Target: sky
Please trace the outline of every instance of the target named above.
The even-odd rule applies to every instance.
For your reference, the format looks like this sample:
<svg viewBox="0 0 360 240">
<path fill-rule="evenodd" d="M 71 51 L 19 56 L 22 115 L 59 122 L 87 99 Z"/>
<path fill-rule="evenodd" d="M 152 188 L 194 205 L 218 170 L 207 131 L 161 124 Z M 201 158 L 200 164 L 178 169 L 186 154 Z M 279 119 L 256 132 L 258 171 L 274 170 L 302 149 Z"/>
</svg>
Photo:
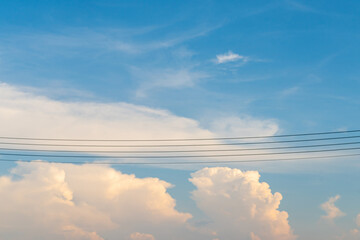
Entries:
<svg viewBox="0 0 360 240">
<path fill-rule="evenodd" d="M 359 129 L 360 106 L 359 19 L 360 1 L 257 0 L 253 1 L 127 1 L 101 0 L 27 1 L 0 1 L 0 132 L 0 136 L 47 138 L 96 139 L 152 139 L 256 136 L 348 130 Z M 91 239 L 162 240 L 175 239 L 218 240 L 247 239 L 251 240 L 330 239 L 360 239 L 360 198 L 358 157 L 310 160 L 323 155 L 315 153 L 306 161 L 227 164 L 147 165 L 113 165 L 46 163 L 47 159 L 0 155 L 0 159 L 37 160 L 42 162 L 0 162 L 0 179 L 0 222 L 0 239 Z M 87 147 L 88 161 L 94 161 Z M 65 151 L 81 148 L 65 147 Z"/>
</svg>

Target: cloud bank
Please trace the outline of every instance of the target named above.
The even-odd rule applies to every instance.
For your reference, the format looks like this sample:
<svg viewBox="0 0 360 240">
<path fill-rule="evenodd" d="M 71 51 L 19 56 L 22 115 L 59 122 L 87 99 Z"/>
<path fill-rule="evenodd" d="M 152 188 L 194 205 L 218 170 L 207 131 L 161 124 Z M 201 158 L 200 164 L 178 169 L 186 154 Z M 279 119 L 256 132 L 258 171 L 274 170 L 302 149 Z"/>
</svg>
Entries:
<svg viewBox="0 0 360 240">
<path fill-rule="evenodd" d="M 72 102 L 55 100 L 0 82 L 0 125 L 7 127 L 0 128 L 0 136 L 47 138 L 88 139 L 152 139 L 185 138 L 209 138 L 231 136 L 271 135 L 277 133 L 278 125 L 272 120 L 264 120 L 247 117 L 240 118 L 236 117 L 215 119 L 208 128 L 202 127 L 200 123 L 194 119 L 182 117 L 165 110 L 146 107 L 122 102 L 118 103 Z M 48 149 L 82 151 L 107 151 L 111 150 L 132 151 L 150 150 L 145 147 L 129 147 L 115 148 L 97 147 L 97 148 L 73 146 L 64 146 L 62 147 L 49 147 L 40 149 Z M 230 149 L 236 146 L 223 146 L 222 149 Z M 217 146 L 208 146 L 205 150 L 214 149 Z M 111 155 L 122 156 L 127 154 L 119 153 Z M 104 145 L 104 143 L 92 142 L 92 144 Z M 125 158 L 115 160 L 129 162 Z M 32 146 L 31 149 L 39 149 L 39 146 Z M 195 150 L 190 145 L 186 150 Z M 147 161 L 162 161 L 158 159 L 151 159 Z M 256 158 L 251 156 L 245 159 L 250 160 Z M 205 158 L 197 158 L 197 161 L 206 160 Z M 174 147 L 166 150 L 180 150 Z M 218 140 L 211 143 L 224 143 Z M 174 165 L 170 167 L 180 167 Z M 256 151 L 259 153 L 264 151 Z"/>
<path fill-rule="evenodd" d="M 273 239 L 286 240 L 295 239 L 287 219 L 289 214 L 278 209 L 282 197 L 280 193 L 272 194 L 268 184 L 259 182 L 259 174 L 253 171 L 243 172 L 237 169 L 223 168 L 205 168 L 192 174 L 191 182 L 195 185 L 196 189 L 193 193 L 193 198 L 201 209 L 210 217 L 211 223 L 204 228 L 192 227 L 188 220 L 193 217 L 190 213 L 180 212 L 175 209 L 175 200 L 167 191 L 172 185 L 165 181 L 155 178 L 138 178 L 134 175 L 124 174 L 108 166 L 60 164 L 39 162 L 40 163 L 20 163 L 12 170 L 10 175 L 0 177 L 0 215 L 5 217 L 0 218 L 0 239 L 22 239 L 26 240 L 47 239 L 95 240 L 114 239 L 145 240 L 172 240 L 245 239 Z"/>
<path fill-rule="evenodd" d="M 0 124 L 7 127 L 0 130 L 1 135 L 42 137 L 53 138 L 116 139 L 142 139 L 165 138 L 171 137 L 176 138 L 207 137 L 215 136 L 209 131 L 200 127 L 197 121 L 189 118 L 185 118 L 174 115 L 165 110 L 154 109 L 126 103 L 106 103 L 84 102 L 72 102 L 58 101 L 28 92 L 4 83 L 0 83 Z"/>
</svg>

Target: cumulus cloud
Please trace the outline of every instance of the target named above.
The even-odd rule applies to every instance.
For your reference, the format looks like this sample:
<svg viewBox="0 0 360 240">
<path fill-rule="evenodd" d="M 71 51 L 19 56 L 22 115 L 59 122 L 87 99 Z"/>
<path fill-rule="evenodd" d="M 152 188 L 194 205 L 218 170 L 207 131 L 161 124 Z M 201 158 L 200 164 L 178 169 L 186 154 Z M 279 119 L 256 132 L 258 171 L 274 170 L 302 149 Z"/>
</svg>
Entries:
<svg viewBox="0 0 360 240">
<path fill-rule="evenodd" d="M 250 59 L 249 58 L 245 56 L 240 55 L 232 52 L 233 51 L 228 51 L 227 53 L 223 54 L 216 55 L 216 63 L 220 64 L 229 62 L 233 62 L 241 60 L 241 61 L 246 62 Z"/>
<path fill-rule="evenodd" d="M 155 178 L 138 178 L 133 175 L 123 173 L 107 166 L 91 165 L 77 165 L 39 162 L 37 163 L 19 163 L 8 175 L 0 177 L 0 216 L 7 216 L 0 218 L 0 239 L 22 239 L 26 240 L 45 239 L 101 240 L 106 239 L 153 240 L 180 240 L 187 239 L 191 240 L 224 239 L 233 240 L 241 238 L 254 240 L 265 239 L 270 240 L 274 239 L 285 240 L 295 239 L 287 219 L 289 214 L 278 209 L 282 197 L 280 193 L 272 194 L 268 184 L 259 182 L 259 172 L 243 172 L 237 169 L 223 168 L 206 168 L 193 174 L 190 180 L 197 188 L 193 193 L 193 197 L 197 204 L 211 219 L 211 223 L 204 228 L 194 227 L 188 222 L 192 215 L 175 209 L 175 201 L 167 191 L 172 185 L 165 181 Z"/>
<path fill-rule="evenodd" d="M 82 240 L 125 239 L 148 240 L 161 239 L 182 239 L 180 232 L 187 236 L 187 220 L 191 218 L 191 214 L 179 212 L 175 208 L 175 200 L 168 194 L 167 189 L 172 185 L 157 178 L 138 178 L 133 175 L 124 174 L 106 166 L 60 164 L 38 163 L 21 163 L 13 169 L 10 176 L 0 176 L 0 216 L 7 216 L 0 218 L 0 239 L 69 239 Z"/>
<path fill-rule="evenodd" d="M 96 232 L 88 232 L 80 228 L 73 225 L 68 225 L 62 227 L 63 234 L 65 239 L 74 239 L 93 240 L 104 240 L 103 238 L 99 236 Z"/>
<path fill-rule="evenodd" d="M 332 221 L 334 219 L 345 215 L 339 208 L 335 206 L 335 202 L 339 199 L 340 199 L 340 195 L 337 195 L 333 197 L 330 197 L 328 201 L 322 204 L 321 205 L 321 209 L 323 209 L 326 213 L 326 215 L 321 217 L 323 218 L 323 219 Z"/>
<path fill-rule="evenodd" d="M 279 192 L 272 194 L 269 184 L 259 181 L 260 176 L 258 172 L 254 171 L 243 172 L 238 169 L 224 168 L 216 167 L 214 168 L 205 168 L 192 174 L 191 182 L 196 186 L 196 190 L 192 194 L 193 199 L 196 201 L 197 205 L 204 213 L 210 217 L 212 222 L 210 227 L 217 232 L 219 239 L 235 240 L 236 239 L 248 239 L 257 240 L 261 239 L 272 240 L 288 240 L 296 238 L 289 224 L 287 212 L 278 210 L 282 196 Z"/>
</svg>

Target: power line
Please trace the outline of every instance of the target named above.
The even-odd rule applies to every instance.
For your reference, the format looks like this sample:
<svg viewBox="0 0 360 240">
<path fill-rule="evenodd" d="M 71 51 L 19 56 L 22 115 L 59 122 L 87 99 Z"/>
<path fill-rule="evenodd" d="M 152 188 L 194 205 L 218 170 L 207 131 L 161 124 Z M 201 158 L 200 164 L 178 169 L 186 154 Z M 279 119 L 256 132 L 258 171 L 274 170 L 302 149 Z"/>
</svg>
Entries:
<svg viewBox="0 0 360 240">
<path fill-rule="evenodd" d="M 164 162 L 103 162 L 105 161 L 99 162 L 95 162 L 73 161 L 49 161 L 27 160 L 4 159 L 0 159 L 0 162 L 12 162 L 35 163 L 50 163 L 73 164 L 81 164 L 104 165 L 178 165 L 201 164 L 225 164 L 246 163 L 267 162 L 290 161 L 304 160 L 323 159 L 346 157 L 360 156 L 360 152 L 359 154 L 346 154 L 338 155 L 320 156 L 308 157 L 286 158 L 267 159 L 245 160 L 233 160 L 211 161 L 198 161 Z"/>
<path fill-rule="evenodd" d="M 360 140 L 356 142 L 335 143 L 327 144 L 306 145 L 294 146 L 271 147 L 251 148 L 245 148 L 237 149 L 239 148 L 223 149 L 211 149 L 205 150 L 207 149 L 185 150 L 164 150 L 140 151 L 100 151 L 102 150 L 96 151 L 92 150 L 88 151 L 80 150 L 67 150 L 45 149 L 35 149 L 13 148 L 0 148 L 0 150 L 6 151 L 39 152 L 48 152 L 71 153 L 77 153 L 75 152 L 84 153 L 131 153 L 135 154 L 140 153 L 176 153 L 199 152 L 228 152 L 247 151 L 270 150 L 290 149 L 305 148 L 328 147 L 336 146 L 353 145 L 360 144 Z"/>
<path fill-rule="evenodd" d="M 0 139 L 19 140 L 31 140 L 38 141 L 36 140 L 45 141 L 82 141 L 87 142 L 94 141 L 101 142 L 99 141 L 112 142 L 119 142 L 123 141 L 128 142 L 146 142 L 169 141 L 200 141 L 207 140 L 205 141 L 212 140 L 233 140 L 250 139 L 273 138 L 292 137 L 321 135 L 336 134 L 353 133 L 360 132 L 360 128 L 356 130 L 333 131 L 321 132 L 302 133 L 296 134 L 270 135 L 256 136 L 235 137 L 201 138 L 178 138 L 174 139 L 170 138 L 166 139 L 81 139 L 59 138 L 42 138 L 22 137 L 18 137 L 0 136 Z"/>
<path fill-rule="evenodd" d="M 67 147 L 109 147 L 113 148 L 118 147 L 156 147 L 187 147 L 210 146 L 218 146 L 241 145 L 249 145 L 268 144 L 291 143 L 301 142 L 324 141 L 332 140 L 349 139 L 360 138 L 360 134 L 355 136 L 351 136 L 333 137 L 323 138 L 301 139 L 293 140 L 273 141 L 251 142 L 222 143 L 202 144 L 173 144 L 151 145 L 98 145 L 90 144 L 86 145 L 80 144 L 82 145 L 76 144 L 57 144 L 35 143 L 29 143 L 7 142 L 0 142 L 0 145 L 12 145 L 35 146 L 44 146 Z"/>
<path fill-rule="evenodd" d="M 225 154 L 213 155 L 186 155 L 164 156 L 109 156 L 99 156 L 91 155 L 87 156 L 81 155 L 55 155 L 33 154 L 11 153 L 0 153 L 0 155 L 9 156 L 13 156 L 34 157 L 39 157 L 62 158 L 114 158 L 112 159 L 119 158 L 125 158 L 130 159 L 130 158 L 134 159 L 143 158 L 148 159 L 153 158 L 151 159 L 170 158 L 201 158 L 224 157 L 233 157 L 256 156 L 261 156 L 276 155 L 293 154 L 314 153 L 331 152 L 342 151 L 359 150 L 360 147 L 355 147 L 351 148 L 343 148 L 331 149 L 321 150 L 299 151 L 286 152 L 266 153 L 261 153 L 239 154 L 233 154 L 229 155 Z"/>
</svg>

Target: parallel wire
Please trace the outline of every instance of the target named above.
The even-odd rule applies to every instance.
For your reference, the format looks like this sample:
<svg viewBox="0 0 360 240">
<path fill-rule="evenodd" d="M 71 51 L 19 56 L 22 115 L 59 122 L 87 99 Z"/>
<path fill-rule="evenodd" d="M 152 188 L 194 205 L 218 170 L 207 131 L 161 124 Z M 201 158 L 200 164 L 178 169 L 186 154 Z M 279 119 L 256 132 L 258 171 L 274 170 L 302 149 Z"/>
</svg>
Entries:
<svg viewBox="0 0 360 240">
<path fill-rule="evenodd" d="M 338 134 L 351 133 L 360 132 L 360 128 L 355 130 L 334 131 L 320 132 L 305 133 L 293 134 L 273 135 L 255 136 L 235 137 L 201 138 L 182 138 L 174 139 L 170 138 L 166 139 L 80 139 L 58 138 L 40 138 L 22 137 L 18 137 L 0 136 L 0 139 L 24 140 L 28 140 L 55 141 L 83 141 L 87 142 L 94 141 L 118 142 L 125 141 L 129 142 L 133 141 L 138 142 L 145 142 L 168 141 L 186 141 L 219 140 L 253 139 L 270 138 L 292 137 L 305 136 L 323 135 L 334 134 Z"/>
<path fill-rule="evenodd" d="M 164 156 L 109 156 L 100 156 L 90 155 L 86 156 L 82 155 L 55 155 L 33 154 L 11 153 L 1 153 L 0 151 L 0 155 L 8 156 L 12 156 L 35 157 L 39 157 L 62 158 L 114 158 L 112 159 L 119 158 L 134 159 L 141 158 L 151 159 L 168 158 L 202 158 L 225 157 L 232 157 L 255 156 L 263 156 L 274 155 L 295 154 L 312 153 L 333 152 L 342 151 L 359 150 L 360 147 L 354 147 L 352 148 L 343 148 L 331 149 L 321 150 L 299 151 L 286 152 L 266 153 L 261 153 L 239 154 L 233 154 L 229 155 L 225 154 L 213 155 L 186 155 Z"/>
<path fill-rule="evenodd" d="M 127 156 L 73 155 L 45 154 L 33 154 L 0 152 L 0 156 L 34 157 L 55 158 L 70 158 L 123 159 L 142 159 L 203 158 L 235 157 L 258 156 L 268 156 L 332 152 L 360 150 L 360 147 L 353 147 L 349 148 L 342 148 L 298 151 L 259 153 L 237 154 L 216 154 L 194 155 L 170 155 L 166 156 L 162 155 L 158 156 L 151 155 L 147 156 L 142 155 L 138 156 L 135 155 Z M 157 148 L 162 147 L 185 147 L 218 146 L 251 145 L 309 142 L 360 138 L 360 135 L 319 138 L 313 138 L 277 141 L 237 142 L 218 143 L 196 144 L 169 144 L 135 145 L 128 145 L 70 144 L 64 144 L 17 142 L 0 142 L 0 145 L 47 146 L 62 147 L 110 147 L 129 148 L 136 147 L 140 148 L 153 147 Z M 271 147 L 231 149 L 202 149 L 188 150 L 128 151 L 107 151 L 65 150 L 43 149 L 0 148 L 0 150 L 7 151 L 70 153 L 74 153 L 78 152 L 85 153 L 128 153 L 135 154 L 158 153 L 184 153 L 197 152 L 201 153 L 208 152 L 228 152 L 266 150 L 295 149 L 339 146 L 360 144 L 360 140 L 353 142 L 346 142 L 323 144 Z M 232 137 L 210 138 L 194 138 L 172 139 L 117 139 L 76 139 L 54 138 L 42 138 L 12 137 L 0 136 L 0 139 L 35 141 L 43 141 L 98 142 L 165 142 L 178 141 L 227 140 L 255 139 L 312 136 L 321 135 L 340 134 L 360 132 L 360 130 L 350 130 L 346 131 L 320 132 L 268 136 Z M 51 163 L 97 164 L 130 164 L 156 165 L 160 164 L 164 165 L 175 164 L 211 164 L 244 163 L 274 161 L 285 161 L 304 160 L 347 157 L 360 156 L 360 153 L 349 154 L 322 156 L 313 156 L 290 158 L 260 159 L 246 160 L 227 160 L 205 161 L 178 161 L 156 162 L 151 161 L 147 162 L 116 162 L 102 161 L 96 162 L 74 161 L 45 161 Z M 28 162 L 43 163 L 43 161 L 33 160 L 24 160 L 6 159 L 0 158 L 0 162 Z"/>
<path fill-rule="evenodd" d="M 105 161 L 99 162 L 95 162 L 73 161 L 50 161 L 28 160 L 2 159 L 0 159 L 0 162 L 12 162 L 35 163 L 49 163 L 72 164 L 80 164 L 103 165 L 178 165 L 201 164 L 225 164 L 248 163 L 267 162 L 290 161 L 304 160 L 323 159 L 327 159 L 345 157 L 343 158 L 351 157 L 360 156 L 360 152 L 359 154 L 347 154 L 337 155 L 321 156 L 307 157 L 287 158 L 267 159 L 245 160 L 233 160 L 211 161 L 197 161 L 165 162 L 103 162 Z"/>
<path fill-rule="evenodd" d="M 349 139 L 360 138 L 360 134 L 355 136 L 332 137 L 324 138 L 301 139 L 293 140 L 273 141 L 251 142 L 222 143 L 202 144 L 173 144 L 151 145 L 96 145 L 92 144 L 88 145 L 70 144 L 56 144 L 34 143 L 28 143 L 6 142 L 0 142 L 0 145 L 9 145 L 40 146 L 44 146 L 67 147 L 109 147 L 113 148 L 117 147 L 121 148 L 124 147 L 139 147 L 137 148 L 144 147 L 188 147 L 211 146 L 220 146 L 243 145 L 251 145 L 268 144 L 291 143 L 302 142 L 325 141 L 332 140 Z"/>
<path fill-rule="evenodd" d="M 327 147 L 360 144 L 360 140 L 356 142 L 335 143 L 327 144 L 306 145 L 294 146 L 270 147 L 251 148 L 219 149 L 211 149 L 205 150 L 207 149 L 187 150 L 161 150 L 155 151 L 157 150 L 149 151 L 100 151 L 102 150 L 96 151 L 92 150 L 88 151 L 80 150 L 67 150 L 45 149 L 35 149 L 13 148 L 0 148 L 0 150 L 7 151 L 11 151 L 34 152 L 50 152 L 69 153 L 73 153 L 77 152 L 82 153 L 132 153 L 136 154 L 141 153 L 176 153 L 199 152 L 228 152 L 247 151 L 270 150 L 290 149 L 305 148 Z"/>
</svg>

